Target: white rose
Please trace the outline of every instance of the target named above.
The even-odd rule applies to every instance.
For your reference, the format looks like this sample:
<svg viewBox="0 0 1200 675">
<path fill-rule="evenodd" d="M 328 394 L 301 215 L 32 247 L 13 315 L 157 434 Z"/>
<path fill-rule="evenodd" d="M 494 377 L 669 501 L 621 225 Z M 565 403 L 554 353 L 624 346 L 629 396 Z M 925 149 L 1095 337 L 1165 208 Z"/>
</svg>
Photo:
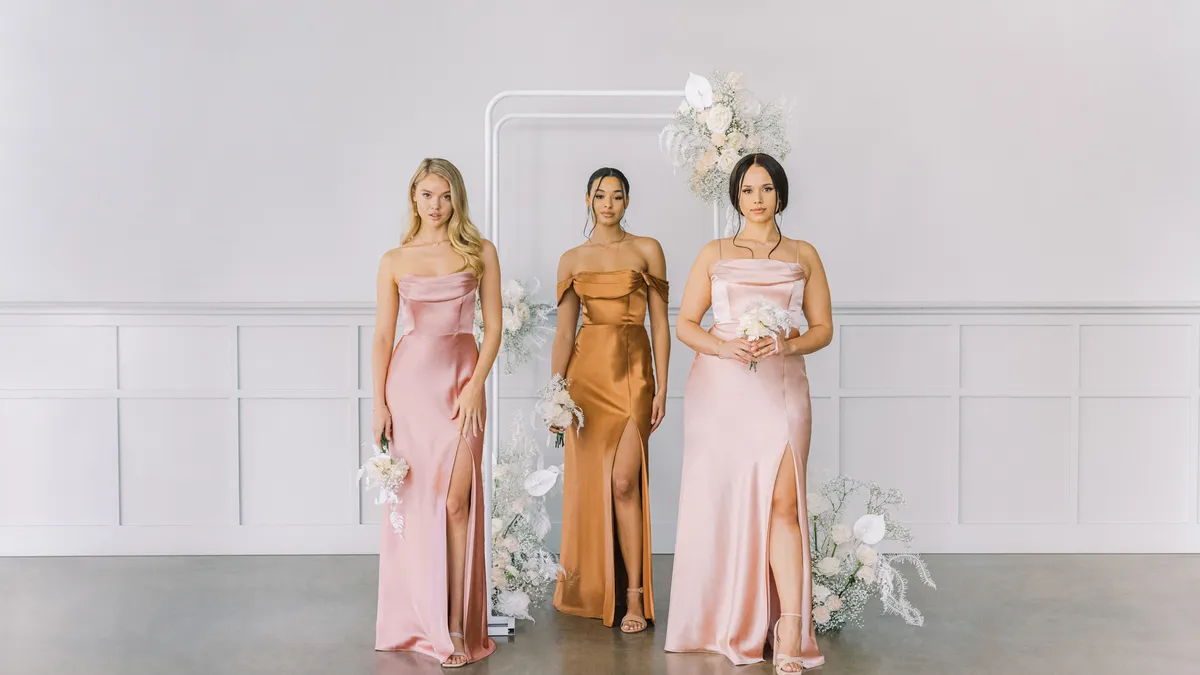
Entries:
<svg viewBox="0 0 1200 675">
<path fill-rule="evenodd" d="M 718 103 L 707 111 L 708 115 L 704 123 L 711 132 L 725 132 L 732 121 L 733 117 L 733 111 L 729 108 Z"/>
<path fill-rule="evenodd" d="M 492 583 L 497 589 L 504 590 L 508 589 L 508 582 L 506 577 L 502 568 L 494 568 L 492 575 Z"/>
<path fill-rule="evenodd" d="M 828 609 L 829 611 L 834 612 L 842 608 L 843 603 L 840 597 L 836 595 L 832 595 L 827 598 L 824 604 Z"/>
<path fill-rule="evenodd" d="M 525 501 L 522 499 L 516 499 L 511 504 L 511 509 L 514 514 L 521 515 L 524 513 L 525 505 Z"/>
<path fill-rule="evenodd" d="M 707 108 L 701 112 L 697 119 L 698 123 L 702 125 L 706 125 L 710 114 L 711 108 Z"/>
<path fill-rule="evenodd" d="M 839 545 L 844 544 L 850 541 L 853 535 L 853 533 L 850 527 L 841 523 L 837 523 L 832 529 L 831 537 L 834 543 Z"/>
<path fill-rule="evenodd" d="M 514 312 L 520 319 L 523 324 L 531 318 L 531 311 L 529 305 L 523 302 L 521 302 L 514 306 Z"/>
<path fill-rule="evenodd" d="M 739 72 L 731 72 L 726 74 L 726 84 L 732 89 L 737 90 L 741 90 L 744 85 L 744 75 Z"/>
<path fill-rule="evenodd" d="M 688 101 L 684 99 L 681 103 L 677 112 L 681 115 L 687 115 L 692 112 L 692 108 Z"/>
<path fill-rule="evenodd" d="M 505 305 L 512 305 L 520 301 L 524 294 L 524 289 L 518 280 L 510 280 L 503 285 L 502 290 L 502 303 Z"/>
<path fill-rule="evenodd" d="M 756 134 L 752 134 L 746 138 L 745 147 L 749 151 L 757 151 L 761 146 L 761 138 Z"/>
<path fill-rule="evenodd" d="M 574 418 L 572 414 L 569 410 L 561 410 L 550 418 L 550 426 L 552 426 L 565 429 L 570 426 Z"/>
<path fill-rule="evenodd" d="M 878 562 L 878 555 L 877 551 L 869 546 L 864 544 L 859 546 L 856 550 L 856 556 L 859 562 L 868 567 L 873 566 Z"/>
<path fill-rule="evenodd" d="M 515 537 L 509 536 L 503 540 L 504 547 L 507 551 L 511 552 L 515 552 L 520 548 L 519 543 Z"/>
<path fill-rule="evenodd" d="M 556 392 L 555 393 L 552 399 L 553 404 L 561 406 L 570 406 L 573 402 L 568 391 L 564 389 Z"/>
<path fill-rule="evenodd" d="M 875 567 L 861 567 L 856 574 L 856 577 L 865 584 L 870 585 L 874 583 L 876 579 Z"/>
<path fill-rule="evenodd" d="M 806 496 L 807 511 L 810 517 L 822 514 L 832 509 L 832 503 L 825 497 L 819 493 L 809 492 Z"/>
<path fill-rule="evenodd" d="M 515 577 L 519 577 L 519 570 L 510 565 L 505 568 L 505 574 Z"/>
<path fill-rule="evenodd" d="M 826 577 L 833 577 L 840 571 L 841 565 L 839 561 L 831 556 L 823 559 L 818 563 L 817 568 L 818 573 Z"/>
<path fill-rule="evenodd" d="M 717 163 L 719 169 L 725 173 L 730 174 L 740 158 L 736 152 L 732 151 L 727 151 L 721 153 Z"/>
<path fill-rule="evenodd" d="M 725 134 L 721 132 L 714 132 L 710 139 L 714 146 L 722 146 L 726 144 L 727 138 Z"/>
<path fill-rule="evenodd" d="M 816 623 L 821 624 L 828 623 L 831 619 L 830 611 L 825 606 L 818 606 L 813 611 L 813 618 Z"/>
<path fill-rule="evenodd" d="M 728 149 L 735 150 L 741 149 L 744 145 L 747 137 L 739 131 L 734 131 L 725 136 L 725 145 Z"/>
<path fill-rule="evenodd" d="M 511 555 L 507 552 L 503 550 L 498 550 L 494 552 L 494 558 L 493 562 L 494 566 L 502 571 L 505 568 L 511 564 Z"/>
<path fill-rule="evenodd" d="M 499 518 L 492 518 L 492 536 L 494 537 L 500 534 L 504 527 L 504 523 L 503 519 Z"/>
<path fill-rule="evenodd" d="M 814 584 L 812 590 L 813 597 L 818 603 L 822 603 L 825 599 L 831 595 L 831 590 L 820 584 Z"/>
<path fill-rule="evenodd" d="M 515 332 L 519 330 L 523 324 L 523 322 L 519 316 L 509 307 L 505 307 L 502 311 L 503 323 L 503 330 L 510 332 Z"/>
</svg>

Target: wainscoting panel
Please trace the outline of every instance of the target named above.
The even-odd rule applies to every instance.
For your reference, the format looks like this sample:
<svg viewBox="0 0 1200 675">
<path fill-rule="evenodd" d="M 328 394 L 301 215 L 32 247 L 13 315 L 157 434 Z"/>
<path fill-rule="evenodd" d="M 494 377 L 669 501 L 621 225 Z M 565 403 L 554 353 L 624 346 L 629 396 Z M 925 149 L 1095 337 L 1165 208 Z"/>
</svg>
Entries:
<svg viewBox="0 0 1200 675">
<path fill-rule="evenodd" d="M 377 551 L 381 508 L 355 482 L 356 467 L 370 454 L 372 306 L 351 303 L 268 305 L 0 305 L 0 555 L 361 553 Z M 836 305 L 834 344 L 807 359 L 814 418 L 808 490 L 840 472 L 903 490 L 910 503 L 897 517 L 912 525 L 918 549 L 929 552 L 1200 552 L 1200 305 Z M 693 353 L 673 338 L 666 420 L 648 441 L 654 552 L 673 550 L 683 444 L 683 396 Z M 538 390 L 549 374 L 550 339 L 533 362 L 501 378 L 501 399 L 491 404 L 505 442 L 515 414 L 529 420 Z M 560 539 L 561 490 L 549 496 L 553 545 Z M 543 445 L 546 462 L 562 462 L 562 450 Z"/>
</svg>

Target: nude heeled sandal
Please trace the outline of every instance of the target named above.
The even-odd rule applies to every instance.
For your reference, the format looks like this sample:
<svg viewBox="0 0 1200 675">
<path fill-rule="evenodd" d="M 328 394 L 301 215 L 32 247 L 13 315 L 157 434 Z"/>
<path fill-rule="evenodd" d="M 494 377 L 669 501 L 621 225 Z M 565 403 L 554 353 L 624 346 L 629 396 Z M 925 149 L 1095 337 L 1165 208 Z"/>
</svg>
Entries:
<svg viewBox="0 0 1200 675">
<path fill-rule="evenodd" d="M 621 631 L 626 634 L 635 634 L 647 630 L 649 621 L 644 618 L 630 617 L 622 620 L 621 625 Z M 627 623 L 635 623 L 641 621 L 641 627 L 636 630 L 626 630 L 625 627 Z M 627 589 L 627 594 L 644 594 L 644 589 L 640 587 L 635 589 Z"/>
<path fill-rule="evenodd" d="M 801 656 L 791 656 L 781 653 L 778 635 L 778 629 L 780 621 L 785 617 L 790 617 L 803 618 L 800 614 L 781 613 L 775 624 L 773 632 L 774 636 L 773 645 L 773 663 L 776 675 L 794 675 L 801 672 L 806 669 Z M 782 670 L 782 668 L 791 665 L 800 665 L 800 670 Z"/>
<path fill-rule="evenodd" d="M 442 662 L 442 667 L 447 668 L 458 668 L 468 665 L 469 661 L 464 660 L 462 663 L 451 664 L 447 662 Z M 465 636 L 461 633 L 451 632 L 449 637 L 457 637 L 465 641 Z M 463 652 L 453 651 L 450 656 L 451 658 L 455 656 L 461 656 L 465 657 L 468 655 Z"/>
</svg>

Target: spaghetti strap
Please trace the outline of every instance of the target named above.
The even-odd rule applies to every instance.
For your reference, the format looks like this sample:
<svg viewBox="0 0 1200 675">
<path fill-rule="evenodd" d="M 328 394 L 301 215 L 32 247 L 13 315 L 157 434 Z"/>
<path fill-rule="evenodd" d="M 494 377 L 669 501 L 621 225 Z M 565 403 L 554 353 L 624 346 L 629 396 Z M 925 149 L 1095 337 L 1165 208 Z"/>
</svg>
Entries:
<svg viewBox="0 0 1200 675">
<path fill-rule="evenodd" d="M 795 263 L 799 265 L 801 262 L 800 258 L 801 256 L 802 251 L 801 247 L 798 241 L 797 249 L 797 253 Z"/>
<path fill-rule="evenodd" d="M 718 238 L 719 257 L 719 261 L 723 259 L 723 240 L 720 238 Z"/>
</svg>

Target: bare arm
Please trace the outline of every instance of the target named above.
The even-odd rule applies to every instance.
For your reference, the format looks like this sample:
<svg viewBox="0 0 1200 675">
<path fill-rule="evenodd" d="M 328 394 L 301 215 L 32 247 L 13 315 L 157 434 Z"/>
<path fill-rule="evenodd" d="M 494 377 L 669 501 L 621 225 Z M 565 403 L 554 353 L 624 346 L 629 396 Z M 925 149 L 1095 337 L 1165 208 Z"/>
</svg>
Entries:
<svg viewBox="0 0 1200 675">
<path fill-rule="evenodd" d="M 669 360 L 671 343 L 668 312 L 668 301 L 653 290 L 647 289 L 655 371 L 656 375 L 656 392 L 664 395 L 667 389 Z M 666 279 L 666 266 L 665 257 L 660 243 L 656 240 L 648 238 L 644 240 L 649 274 L 661 278 Z"/>
<path fill-rule="evenodd" d="M 482 254 L 484 265 L 484 274 L 480 281 L 480 295 L 484 329 L 484 335 L 477 364 L 472 376 L 470 383 L 478 386 L 481 390 L 500 350 L 502 335 L 501 273 L 496 249 L 490 241 L 484 240 Z"/>
<path fill-rule="evenodd" d="M 697 257 L 689 274 L 677 320 L 676 333 L 679 340 L 699 354 L 712 355 L 721 358 L 731 358 L 749 364 L 750 344 L 743 338 L 727 341 L 722 341 L 703 329 L 700 324 L 704 315 L 711 306 L 711 289 L 710 268 L 719 258 L 718 242 L 714 241 L 706 245 Z"/>
<path fill-rule="evenodd" d="M 804 286 L 804 295 L 802 307 L 808 326 L 804 333 L 787 341 L 786 353 L 806 355 L 813 353 L 829 345 L 833 337 L 833 326 L 830 291 L 825 271 L 816 250 L 811 245 L 801 242 L 800 261 L 809 274 Z"/>
<path fill-rule="evenodd" d="M 502 337 L 502 305 L 500 285 L 501 276 L 496 249 L 490 241 L 483 240 L 481 255 L 484 266 L 484 271 L 479 284 L 479 294 L 484 327 L 484 334 L 476 365 L 471 377 L 454 403 L 452 418 L 457 420 L 460 436 L 483 434 L 483 400 L 486 380 L 500 349 Z"/>
<path fill-rule="evenodd" d="M 398 291 L 392 269 L 392 261 L 396 253 L 388 252 L 381 260 L 376 281 L 377 295 L 375 325 L 372 344 L 372 387 L 374 402 L 373 442 L 384 436 L 391 440 L 391 418 L 386 406 L 386 380 L 394 345 L 399 303 Z"/>
<path fill-rule="evenodd" d="M 580 309 L 578 297 L 573 288 L 567 290 L 558 306 L 556 329 L 552 345 L 551 362 L 552 375 L 559 375 L 564 376 L 569 365 L 573 352 Z M 559 283 L 571 277 L 571 263 L 568 252 L 563 254 L 559 261 L 558 278 Z"/>
</svg>

